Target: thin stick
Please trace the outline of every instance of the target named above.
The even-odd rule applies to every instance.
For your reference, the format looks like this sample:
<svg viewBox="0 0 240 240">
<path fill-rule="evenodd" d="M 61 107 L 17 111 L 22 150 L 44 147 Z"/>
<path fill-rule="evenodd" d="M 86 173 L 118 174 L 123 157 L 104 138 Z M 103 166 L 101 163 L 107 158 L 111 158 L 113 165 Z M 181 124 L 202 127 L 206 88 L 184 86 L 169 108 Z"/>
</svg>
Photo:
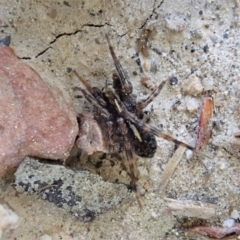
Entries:
<svg viewBox="0 0 240 240">
<path fill-rule="evenodd" d="M 210 219 L 215 216 L 216 212 L 217 205 L 216 204 L 212 204 L 199 201 L 187 200 L 182 200 L 166 198 L 164 200 L 166 204 L 170 209 L 173 215 L 189 217 L 195 217 L 201 219 Z"/>
<path fill-rule="evenodd" d="M 51 184 L 47 185 L 49 184 L 46 185 L 43 187 L 37 190 L 36 194 L 38 195 L 39 194 L 44 190 L 48 188 L 55 187 L 59 186 L 55 184 Z"/>
<path fill-rule="evenodd" d="M 157 189 L 161 190 L 160 191 L 160 195 L 164 195 L 165 194 L 165 190 L 168 184 L 168 183 L 172 176 L 174 172 L 180 161 L 181 160 L 186 148 L 180 145 L 176 151 L 175 151 L 173 155 L 169 160 L 167 165 L 163 173 L 162 180 L 162 181 L 159 185 Z"/>
</svg>

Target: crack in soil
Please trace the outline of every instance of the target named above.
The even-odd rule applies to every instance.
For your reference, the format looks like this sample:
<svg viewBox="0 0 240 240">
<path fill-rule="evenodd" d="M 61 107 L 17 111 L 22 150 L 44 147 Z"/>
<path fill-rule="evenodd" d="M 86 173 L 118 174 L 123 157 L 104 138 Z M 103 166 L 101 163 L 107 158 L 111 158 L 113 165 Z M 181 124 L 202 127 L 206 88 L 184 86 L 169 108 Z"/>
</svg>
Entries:
<svg viewBox="0 0 240 240">
<path fill-rule="evenodd" d="M 62 37 L 69 36 L 73 36 L 79 33 L 80 32 L 82 32 L 85 27 L 89 27 L 100 28 L 107 26 L 111 26 L 111 24 L 110 24 L 106 22 L 107 23 L 101 24 L 85 24 L 80 28 L 82 29 L 78 29 L 73 32 L 67 33 L 61 33 L 56 36 L 55 35 L 54 41 L 53 39 L 50 43 L 49 41 L 49 46 L 45 48 L 45 49 L 40 52 L 35 56 L 31 58 L 32 57 L 17 57 L 20 59 L 26 60 L 30 60 L 37 58 L 41 56 L 50 49 L 52 49 L 51 45 L 55 43 L 56 41 Z"/>
<path fill-rule="evenodd" d="M 26 60 L 31 60 L 37 58 L 41 56 L 45 53 L 50 49 L 52 49 L 51 45 L 55 43 L 59 38 L 66 36 L 72 36 L 77 34 L 80 32 L 82 32 L 85 27 L 89 27 L 100 28 L 107 26 L 113 26 L 107 22 L 103 24 L 90 24 L 92 23 L 85 24 L 80 28 L 82 29 L 78 29 L 73 32 L 67 33 L 66 32 L 58 34 L 53 40 L 49 42 L 49 46 L 44 49 L 33 57 L 18 57 L 19 59 Z M 148 22 L 149 20 L 153 18 L 154 14 L 157 15 L 156 10 L 160 8 L 164 2 L 164 0 L 162 0 L 155 8 L 154 6 L 156 2 L 156 1 L 154 2 L 152 11 L 150 15 L 146 19 L 142 25 L 138 28 L 140 30 L 144 28 Z M 111 29 L 119 36 L 117 37 L 123 37 L 130 31 L 127 31 L 124 33 L 120 35 L 115 29 Z"/>
</svg>

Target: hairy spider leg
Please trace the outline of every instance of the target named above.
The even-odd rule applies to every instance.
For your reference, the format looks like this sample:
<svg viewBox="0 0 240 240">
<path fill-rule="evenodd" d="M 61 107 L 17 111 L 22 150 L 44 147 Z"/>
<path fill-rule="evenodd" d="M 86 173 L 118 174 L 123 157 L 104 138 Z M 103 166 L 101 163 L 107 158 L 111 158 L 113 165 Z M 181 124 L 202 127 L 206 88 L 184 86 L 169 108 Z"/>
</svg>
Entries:
<svg viewBox="0 0 240 240">
<path fill-rule="evenodd" d="M 125 108 L 127 107 L 122 106 L 122 111 L 121 113 L 125 118 L 126 119 L 137 125 L 137 126 L 142 128 L 144 130 L 148 132 L 150 132 L 156 136 L 167 140 L 175 143 L 175 144 L 183 146 L 191 150 L 193 150 L 196 148 L 187 144 L 172 137 L 162 132 L 157 128 L 146 123 L 140 120 L 134 115 Z"/>
<path fill-rule="evenodd" d="M 86 88 L 91 94 L 99 103 L 102 106 L 106 106 L 107 104 L 105 100 L 103 99 L 102 95 L 102 91 L 96 87 L 91 87 L 84 78 L 81 77 L 77 72 L 78 71 L 73 70 L 73 72 Z M 83 91 L 80 89 L 79 89 L 79 90 Z"/>
<path fill-rule="evenodd" d="M 131 149 L 131 145 L 129 141 L 127 136 L 128 130 L 123 118 L 118 118 L 117 121 L 121 134 L 123 137 L 124 142 L 124 146 L 126 157 L 128 161 L 129 167 L 129 174 L 131 179 L 131 183 L 130 184 L 132 188 L 135 193 L 137 201 L 140 207 L 142 207 L 137 190 L 136 185 L 137 180 L 138 180 L 136 176 L 135 177 L 134 169 L 135 157 L 134 159 L 133 153 Z"/>
<path fill-rule="evenodd" d="M 79 75 L 76 70 L 73 70 L 73 72 L 82 83 L 92 95 L 93 93 L 92 87 L 88 84 L 86 80 Z"/>
<path fill-rule="evenodd" d="M 90 93 L 89 95 L 85 90 L 80 87 L 76 87 L 73 89 L 78 90 L 80 90 L 84 95 L 87 101 L 89 102 L 99 110 L 100 114 L 106 118 L 110 118 L 110 113 L 104 107 L 106 102 L 105 101 L 100 95 L 98 91 L 96 91 L 100 89 L 91 87 L 86 81 L 87 80 L 83 79 L 74 69 L 74 73 L 87 89 Z M 113 132 L 113 122 L 111 121 L 107 121 L 107 129 L 108 145 L 109 151 L 110 153 L 114 152 L 114 142 L 112 138 Z M 120 101 L 115 94 L 114 97 L 118 99 L 118 101 Z"/>
<path fill-rule="evenodd" d="M 108 44 L 111 55 L 114 62 L 114 64 L 117 70 L 121 84 L 122 92 L 126 94 L 128 94 L 132 93 L 132 89 L 133 89 L 131 82 L 128 79 L 117 57 L 114 51 L 113 46 L 112 46 L 109 38 L 107 34 L 106 33 L 106 37 Z"/>
<path fill-rule="evenodd" d="M 114 151 L 114 142 L 112 138 L 113 132 L 113 122 L 111 121 L 107 121 L 107 128 L 108 144 L 108 149 L 110 153 L 113 153 Z"/>
<path fill-rule="evenodd" d="M 154 98 L 158 96 L 166 82 L 167 81 L 163 81 L 157 88 L 153 90 L 149 96 L 145 99 L 139 102 L 136 107 L 138 111 L 139 111 L 145 108 L 148 104 L 152 102 Z"/>
<path fill-rule="evenodd" d="M 80 87 L 74 87 L 74 90 L 80 90 L 83 94 L 87 101 L 97 108 L 100 112 L 103 117 L 108 118 L 110 117 L 110 113 L 103 107 L 99 104 L 99 103 L 95 98 L 95 97 L 89 94 L 83 89 Z"/>
</svg>

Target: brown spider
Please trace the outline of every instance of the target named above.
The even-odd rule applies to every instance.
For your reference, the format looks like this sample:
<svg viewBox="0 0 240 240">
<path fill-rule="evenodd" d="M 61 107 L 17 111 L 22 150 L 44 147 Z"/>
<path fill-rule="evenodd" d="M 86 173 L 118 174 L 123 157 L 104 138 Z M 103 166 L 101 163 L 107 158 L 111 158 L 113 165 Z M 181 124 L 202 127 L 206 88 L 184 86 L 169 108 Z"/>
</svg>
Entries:
<svg viewBox="0 0 240 240">
<path fill-rule="evenodd" d="M 129 173 L 131 180 L 131 186 L 137 195 L 136 188 L 137 177 L 135 176 L 134 169 L 135 158 L 133 153 L 141 157 L 152 158 L 156 152 L 157 144 L 155 136 L 160 137 L 193 150 L 194 148 L 168 135 L 163 133 L 157 128 L 145 122 L 143 110 L 160 92 L 166 82 L 164 81 L 145 99 L 139 102 L 136 101 L 132 94 L 132 85 L 125 74 L 110 42 L 108 35 L 106 37 L 111 55 L 113 59 L 117 72 L 118 73 L 113 73 L 113 85 L 107 85 L 101 90 L 96 87 L 91 87 L 75 70 L 74 73 L 79 79 L 85 87 L 87 91 L 79 87 L 74 88 L 81 91 L 89 103 L 90 102 L 94 107 L 94 114 L 92 119 L 81 114 L 79 114 L 78 119 L 80 129 L 87 128 L 82 125 L 88 123 L 89 128 L 88 133 L 87 137 L 91 138 L 91 145 L 107 143 L 107 152 L 125 152 L 125 154 L 129 164 Z M 80 146 L 85 143 L 85 139 L 80 142 L 82 143 L 77 144 L 80 149 L 84 147 Z M 139 200 L 137 196 L 138 203 L 140 204 Z"/>
</svg>

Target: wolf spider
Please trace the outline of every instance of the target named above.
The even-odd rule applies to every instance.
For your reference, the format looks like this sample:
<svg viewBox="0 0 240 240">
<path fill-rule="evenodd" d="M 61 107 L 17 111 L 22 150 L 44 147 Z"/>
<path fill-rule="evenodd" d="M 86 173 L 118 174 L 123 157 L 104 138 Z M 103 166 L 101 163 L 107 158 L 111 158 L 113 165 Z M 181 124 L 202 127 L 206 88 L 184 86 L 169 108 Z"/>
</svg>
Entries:
<svg viewBox="0 0 240 240">
<path fill-rule="evenodd" d="M 94 119 L 100 127 L 104 140 L 108 145 L 108 152 L 116 153 L 117 152 L 125 152 L 125 154 L 129 164 L 129 173 L 131 180 L 130 184 L 136 195 L 137 201 L 141 207 L 136 189 L 137 178 L 134 172 L 134 166 L 135 160 L 134 153 L 141 157 L 148 158 L 152 158 L 156 152 L 157 144 L 155 136 L 163 138 L 176 144 L 181 145 L 191 150 L 195 149 L 189 145 L 161 132 L 158 128 L 147 123 L 144 119 L 144 114 L 143 110 L 160 92 L 167 81 L 164 81 L 145 99 L 137 103 L 132 93 L 133 87 L 126 75 L 115 53 L 107 34 L 106 36 L 109 48 L 117 73 L 113 73 L 112 77 L 113 81 L 112 85 L 107 84 L 101 91 L 99 88 L 90 86 L 75 70 L 74 73 L 86 88 L 86 90 L 80 87 L 76 87 L 75 90 L 80 90 L 88 101 L 94 106 Z M 81 125 L 81 114 L 79 114 L 78 120 Z"/>
</svg>

